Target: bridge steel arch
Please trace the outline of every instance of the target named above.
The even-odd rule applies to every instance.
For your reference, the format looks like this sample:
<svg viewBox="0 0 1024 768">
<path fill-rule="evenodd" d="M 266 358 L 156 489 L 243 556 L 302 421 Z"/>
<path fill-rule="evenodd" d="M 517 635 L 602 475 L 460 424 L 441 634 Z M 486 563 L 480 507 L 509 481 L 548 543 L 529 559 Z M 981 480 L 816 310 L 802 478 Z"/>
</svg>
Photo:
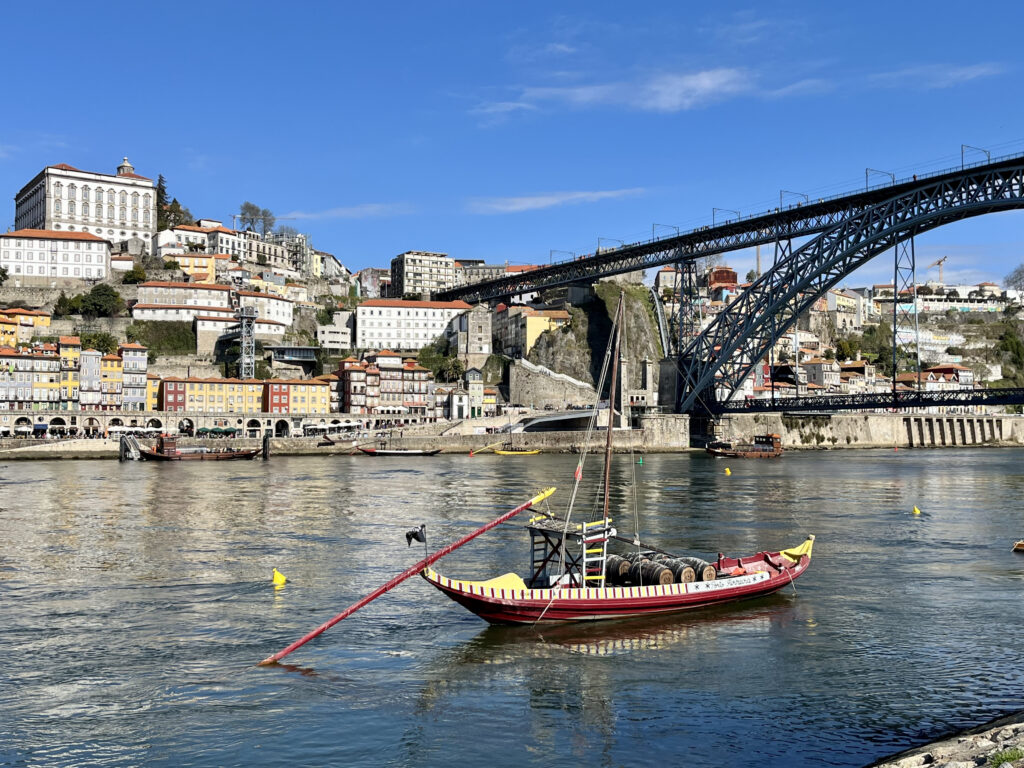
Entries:
<svg viewBox="0 0 1024 768">
<path fill-rule="evenodd" d="M 433 295 L 436 300 L 462 300 L 472 303 L 491 301 L 564 285 L 589 283 L 603 277 L 670 264 L 686 265 L 704 257 L 758 245 L 770 245 L 778 241 L 818 235 L 898 195 L 907 195 L 935 184 L 954 184 L 983 172 L 1014 167 L 1024 161 L 1024 155 L 1013 155 L 980 163 L 935 172 L 813 201 L 803 202 L 730 220 L 715 226 L 704 226 L 675 235 L 604 249 L 593 255 L 542 266 L 493 279 L 446 289 Z"/>
<path fill-rule="evenodd" d="M 958 174 L 951 174 L 896 195 L 854 214 L 809 240 L 778 263 L 728 305 L 702 333 L 689 344 L 680 357 L 681 389 L 679 405 L 680 412 L 716 411 L 716 393 L 726 392 L 722 404 L 729 402 L 760 359 L 811 305 L 844 277 L 874 257 L 923 232 L 956 221 L 994 212 L 1024 208 L 1024 158 L 1012 163 L 988 165 Z"/>
</svg>

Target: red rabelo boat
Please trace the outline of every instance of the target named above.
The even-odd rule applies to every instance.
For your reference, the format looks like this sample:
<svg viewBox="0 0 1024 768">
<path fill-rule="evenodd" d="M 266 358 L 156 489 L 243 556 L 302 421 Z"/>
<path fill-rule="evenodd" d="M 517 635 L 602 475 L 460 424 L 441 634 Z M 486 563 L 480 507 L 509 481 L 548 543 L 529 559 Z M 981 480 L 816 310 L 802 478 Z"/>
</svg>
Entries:
<svg viewBox="0 0 1024 768">
<path fill-rule="evenodd" d="M 810 564 L 814 537 L 810 536 L 798 547 L 776 551 L 764 551 L 738 559 L 720 554 L 712 561 L 672 554 L 640 542 L 637 515 L 633 511 L 634 532 L 630 537 L 619 537 L 609 513 L 609 471 L 611 466 L 614 411 L 610 407 L 604 461 L 604 506 L 597 519 L 573 525 L 571 511 L 579 488 L 586 452 L 581 455 L 569 504 L 564 518 L 542 511 L 526 523 L 531 537 L 532 564 L 527 578 L 511 572 L 486 581 L 471 581 L 447 577 L 428 567 L 420 572 L 424 579 L 452 599 L 488 622 L 506 624 L 563 623 L 665 614 L 760 597 L 778 591 L 803 574 Z M 620 298 L 597 392 L 601 392 L 611 357 L 610 404 L 615 400 L 622 332 L 623 302 Z M 595 407 L 586 443 L 596 425 L 597 411 Z M 610 550 L 618 544 L 619 553 Z"/>
</svg>

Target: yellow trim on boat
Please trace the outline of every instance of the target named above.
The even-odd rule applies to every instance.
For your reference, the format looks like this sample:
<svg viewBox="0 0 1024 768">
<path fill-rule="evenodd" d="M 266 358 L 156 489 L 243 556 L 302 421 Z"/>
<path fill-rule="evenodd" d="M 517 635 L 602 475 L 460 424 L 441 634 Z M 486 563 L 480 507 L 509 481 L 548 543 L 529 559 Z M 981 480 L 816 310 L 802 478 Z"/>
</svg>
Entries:
<svg viewBox="0 0 1024 768">
<path fill-rule="evenodd" d="M 531 505 L 537 504 L 547 498 L 551 495 L 556 491 L 556 487 L 551 487 L 544 490 L 539 494 L 531 499 L 529 503 Z"/>
<path fill-rule="evenodd" d="M 531 450 L 524 450 L 520 451 L 516 450 L 496 450 L 492 451 L 497 455 L 507 456 L 526 455 L 535 455 L 541 452 L 539 449 Z"/>
<path fill-rule="evenodd" d="M 813 544 L 815 539 L 815 535 L 810 535 L 802 544 L 795 548 L 780 551 L 780 555 L 794 562 L 798 562 L 803 555 L 807 556 L 809 560 L 811 559 Z"/>
<path fill-rule="evenodd" d="M 472 581 L 451 579 L 458 582 L 460 587 L 471 592 L 474 588 L 485 589 L 526 590 L 527 588 L 522 578 L 517 574 L 511 572 L 485 581 Z"/>
</svg>

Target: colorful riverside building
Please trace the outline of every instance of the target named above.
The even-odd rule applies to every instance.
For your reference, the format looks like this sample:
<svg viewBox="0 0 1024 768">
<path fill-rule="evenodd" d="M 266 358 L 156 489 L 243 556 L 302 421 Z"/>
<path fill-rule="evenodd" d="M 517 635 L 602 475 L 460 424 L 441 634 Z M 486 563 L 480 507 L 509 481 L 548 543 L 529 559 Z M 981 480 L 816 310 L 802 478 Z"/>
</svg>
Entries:
<svg viewBox="0 0 1024 768">
<path fill-rule="evenodd" d="M 327 381 L 315 379 L 303 380 L 284 380 L 272 379 L 265 382 L 263 397 L 263 412 L 277 414 L 330 414 L 330 387 Z"/>
<path fill-rule="evenodd" d="M 34 335 L 46 335 L 51 323 L 51 315 L 44 311 L 19 308 L 0 309 L 0 321 L 7 325 L 16 324 L 16 341 L 27 341 Z"/>
<path fill-rule="evenodd" d="M 103 355 L 100 351 L 91 348 L 82 350 L 80 356 L 79 389 L 79 406 L 81 410 L 100 410 L 102 405 L 101 383 L 102 379 L 101 366 L 101 359 Z"/>
<path fill-rule="evenodd" d="M 31 349 L 0 348 L 0 410 L 58 410 L 60 406 L 61 365 L 56 346 L 51 344 L 44 344 Z"/>
<path fill-rule="evenodd" d="M 146 377 L 147 395 L 146 410 L 151 412 L 159 409 L 159 398 L 161 379 L 159 376 L 153 373 L 147 373 Z"/>
<path fill-rule="evenodd" d="M 121 405 L 122 410 L 135 411 L 142 411 L 146 409 L 147 401 L 147 381 L 148 351 L 145 346 L 135 343 L 127 343 L 119 346 L 118 352 L 122 361 L 123 379 L 123 385 Z"/>
<path fill-rule="evenodd" d="M 100 410 L 120 410 L 122 405 L 123 387 L 124 382 L 123 371 L 123 361 L 118 355 L 108 354 L 102 356 L 100 362 L 101 377 L 100 382 Z"/>
<path fill-rule="evenodd" d="M 60 336 L 58 343 L 61 375 L 60 386 L 60 409 L 65 410 L 78 410 L 80 398 L 79 392 L 80 382 L 81 342 L 79 336 Z"/>
<path fill-rule="evenodd" d="M 244 380 L 233 378 L 189 378 L 169 377 L 160 381 L 158 401 L 159 410 L 170 411 L 245 413 L 257 413 L 261 412 L 265 382 L 260 380 Z"/>
</svg>

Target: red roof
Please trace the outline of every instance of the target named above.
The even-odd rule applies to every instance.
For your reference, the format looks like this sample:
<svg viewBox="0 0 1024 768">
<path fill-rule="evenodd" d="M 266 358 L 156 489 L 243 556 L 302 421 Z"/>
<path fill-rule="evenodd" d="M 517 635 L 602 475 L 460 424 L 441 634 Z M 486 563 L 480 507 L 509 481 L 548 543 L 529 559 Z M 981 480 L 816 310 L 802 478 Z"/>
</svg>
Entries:
<svg viewBox="0 0 1024 768">
<path fill-rule="evenodd" d="M 360 304 L 359 308 L 368 307 L 420 308 L 445 309 L 469 309 L 472 307 L 468 303 L 461 301 L 441 302 L 443 301 L 424 301 L 389 299 L 371 299 Z"/>
<path fill-rule="evenodd" d="M 235 309 L 228 307 L 204 306 L 169 304 L 155 304 L 137 303 L 132 308 L 133 311 L 137 309 L 184 309 L 210 311 L 222 312 L 234 314 Z"/>
<path fill-rule="evenodd" d="M 80 337 L 76 336 L 59 336 L 59 342 L 61 345 L 72 346 L 80 346 L 81 344 Z"/>
<path fill-rule="evenodd" d="M 532 265 L 528 264 L 526 265 L 510 265 L 506 266 L 505 271 L 507 273 L 513 273 L 530 271 L 538 269 L 540 267 L 537 265 Z"/>
<path fill-rule="evenodd" d="M 137 343 L 127 343 L 119 345 L 119 349 L 147 350 L 147 347 Z"/>
<path fill-rule="evenodd" d="M 240 296 L 244 296 L 266 298 L 292 303 L 292 300 L 270 293 L 263 293 L 251 291 L 239 290 L 236 292 Z"/>
<path fill-rule="evenodd" d="M 30 238 L 64 240 L 71 240 L 95 242 L 109 242 L 104 239 L 90 233 L 82 232 L 67 232 L 50 230 L 32 229 L 22 229 L 4 233 L 0 233 L 0 237 L 11 238 Z"/>
<path fill-rule="evenodd" d="M 231 291 L 233 287 L 219 284 L 203 284 L 180 282 L 154 281 L 148 281 L 140 284 L 140 287 L 185 288 L 203 290 L 210 290 Z"/>
</svg>

